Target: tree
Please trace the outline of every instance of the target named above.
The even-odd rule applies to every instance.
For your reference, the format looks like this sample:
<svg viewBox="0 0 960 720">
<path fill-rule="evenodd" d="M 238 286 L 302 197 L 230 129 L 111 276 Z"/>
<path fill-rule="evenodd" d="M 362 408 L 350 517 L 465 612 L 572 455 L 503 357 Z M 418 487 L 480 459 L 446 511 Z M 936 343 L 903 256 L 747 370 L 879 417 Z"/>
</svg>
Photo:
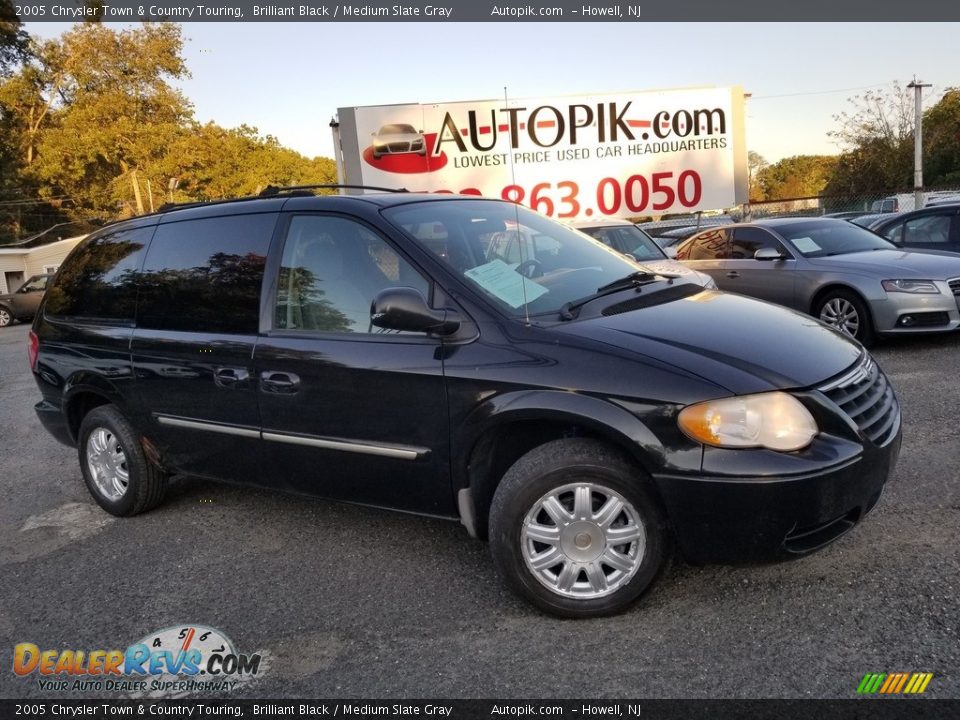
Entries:
<svg viewBox="0 0 960 720">
<path fill-rule="evenodd" d="M 13 68 L 26 61 L 29 56 L 29 37 L 15 12 L 14 7 L 10 0 L 0 0 L 0 79 L 7 77 L 13 72 Z"/>
<path fill-rule="evenodd" d="M 960 88 L 948 88 L 938 103 L 924 113 L 924 167 L 925 185 L 931 186 L 956 185 L 960 184 Z"/>
<path fill-rule="evenodd" d="M 0 0 L 0 88 L 5 84 L 16 68 L 29 59 L 29 37 L 16 14 L 10 0 Z M 15 119 L 9 109 L 0 101 L 0 200 L 15 200 L 20 198 L 19 166 L 15 127 Z M 19 231 L 21 218 L 18 206 L 2 206 L 9 209 L 0 213 L 0 243 L 13 239 Z"/>
<path fill-rule="evenodd" d="M 771 200 L 817 196 L 823 191 L 833 172 L 837 160 L 835 156 L 812 155 L 800 155 L 783 159 L 760 170 L 757 177 L 757 183 L 766 199 Z"/>
<path fill-rule="evenodd" d="M 182 43 L 179 26 L 160 22 L 117 32 L 99 24 L 83 24 L 38 48 L 38 61 L 21 73 L 19 92 L 20 115 L 24 118 L 23 149 L 28 173 L 48 186 L 50 193 L 68 195 L 86 207 L 101 210 L 123 202 L 131 204 L 139 214 L 149 208 L 144 201 L 141 180 L 166 153 L 166 148 L 190 116 L 191 108 L 185 97 L 169 83 L 189 76 L 181 55 Z"/>
<path fill-rule="evenodd" d="M 912 92 L 895 81 L 889 90 L 872 90 L 849 99 L 852 110 L 834 116 L 840 127 L 829 133 L 840 145 L 843 150 L 827 185 L 827 194 L 861 194 L 907 187 L 912 184 L 913 165 L 914 100 Z"/>
<path fill-rule="evenodd" d="M 748 151 L 748 197 L 751 202 L 760 201 L 766 199 L 764 192 L 758 181 L 758 175 L 768 164 L 765 158 L 755 151 Z"/>
<path fill-rule="evenodd" d="M 38 230 L 65 219 L 123 217 L 151 211 L 170 199 L 185 201 L 217 199 L 252 194 L 266 185 L 320 184 L 336 182 L 335 164 L 328 158 L 309 159 L 281 145 L 277 139 L 247 126 L 231 129 L 195 122 L 190 103 L 172 84 L 189 76 L 182 54 L 180 26 L 167 23 L 151 23 L 119 31 L 95 22 L 75 26 L 57 39 L 34 44 L 23 63 L 0 82 L 0 115 L 4 131 L 0 137 L 0 161 L 9 158 L 0 168 L 0 191 L 9 186 L 34 203 L 38 197 L 48 199 L 34 217 Z M 19 222 L 8 222 L 8 236 L 23 234 Z M 179 183 L 174 194 L 167 190 L 171 177 Z M 4 206 L 0 206 L 0 236 L 4 225 Z"/>
</svg>

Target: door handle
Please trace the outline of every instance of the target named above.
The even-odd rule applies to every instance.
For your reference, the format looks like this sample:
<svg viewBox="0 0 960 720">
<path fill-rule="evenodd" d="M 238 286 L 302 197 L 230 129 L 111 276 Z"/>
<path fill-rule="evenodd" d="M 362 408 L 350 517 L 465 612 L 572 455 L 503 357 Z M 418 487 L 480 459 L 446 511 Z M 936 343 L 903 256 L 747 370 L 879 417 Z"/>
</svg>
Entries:
<svg viewBox="0 0 960 720">
<path fill-rule="evenodd" d="M 261 388 L 264 392 L 280 394 L 294 394 L 299 390 L 300 382 L 300 378 L 295 373 L 276 371 L 263 371 L 260 376 L 261 382 Z"/>
<path fill-rule="evenodd" d="M 732 279 L 738 278 L 740 275 L 738 271 L 733 270 L 726 273 L 726 277 Z"/>
<path fill-rule="evenodd" d="M 250 374 L 248 370 L 244 368 L 217 368 L 214 373 L 214 381 L 219 387 L 228 388 L 235 388 L 244 385 L 250 379 Z"/>
</svg>

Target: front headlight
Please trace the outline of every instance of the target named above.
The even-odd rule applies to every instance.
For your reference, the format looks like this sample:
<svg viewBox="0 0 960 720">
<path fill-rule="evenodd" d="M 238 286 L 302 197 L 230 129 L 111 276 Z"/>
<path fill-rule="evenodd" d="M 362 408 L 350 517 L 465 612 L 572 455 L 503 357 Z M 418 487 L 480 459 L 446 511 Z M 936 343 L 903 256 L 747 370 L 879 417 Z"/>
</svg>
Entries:
<svg viewBox="0 0 960 720">
<path fill-rule="evenodd" d="M 730 448 L 766 448 L 779 451 L 792 451 L 801 449 L 809 445 L 818 432 L 817 425 L 808 410 L 798 400 L 786 393 L 777 391 L 766 393 L 708 401 L 686 407 L 679 414 L 678 423 L 682 431 L 693 440 L 712 446 Z"/>
<path fill-rule="evenodd" d="M 938 294 L 941 292 L 933 280 L 893 279 L 891 280 L 883 280 L 881 284 L 884 290 L 888 292 L 899 292 L 915 294 Z"/>
</svg>

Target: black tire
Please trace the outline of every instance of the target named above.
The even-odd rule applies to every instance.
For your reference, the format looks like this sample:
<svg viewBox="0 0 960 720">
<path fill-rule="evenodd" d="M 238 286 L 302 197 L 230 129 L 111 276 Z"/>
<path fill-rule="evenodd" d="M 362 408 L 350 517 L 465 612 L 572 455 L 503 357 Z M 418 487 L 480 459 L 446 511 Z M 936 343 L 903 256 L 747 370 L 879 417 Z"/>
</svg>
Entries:
<svg viewBox="0 0 960 720">
<path fill-rule="evenodd" d="M 0 327 L 5 327 L 13 323 L 15 319 L 11 311 L 7 307 L 0 305 Z"/>
<path fill-rule="evenodd" d="M 644 473 L 621 452 L 603 443 L 587 439 L 564 439 L 546 443 L 523 456 L 507 471 L 495 492 L 490 510 L 489 537 L 493 559 L 498 572 L 512 590 L 545 612 L 562 617 L 581 618 L 605 616 L 620 612 L 636 601 L 650 586 L 667 563 L 670 553 L 670 540 L 665 514 Z M 590 496 L 592 504 L 602 499 L 604 490 L 619 494 L 632 508 L 645 535 L 642 553 L 636 551 L 637 562 L 631 576 L 613 584 L 606 595 L 595 597 L 572 597 L 550 588 L 528 567 L 524 552 L 525 543 L 521 536 L 527 514 L 550 492 L 572 484 L 587 481 L 598 491 Z M 575 570 L 574 582 L 580 586 L 588 581 L 586 571 Z M 613 572 L 613 568 L 601 566 L 600 573 Z M 561 562 L 564 567 L 571 562 L 565 554 Z M 576 535 L 577 548 L 585 534 Z M 607 551 L 597 542 L 598 553 Z M 560 523 L 556 523 L 558 534 L 563 532 Z M 604 548 L 610 547 L 604 538 Z"/>
<path fill-rule="evenodd" d="M 168 475 L 147 460 L 139 441 L 139 435 L 114 405 L 101 405 L 92 410 L 83 418 L 78 435 L 79 458 L 84 480 L 90 493 L 99 505 L 110 514 L 121 517 L 128 517 L 150 510 L 162 501 L 168 484 Z M 125 457 L 124 467 L 129 477 L 125 491 L 117 498 L 111 498 L 99 487 L 91 472 L 88 462 L 88 441 L 92 433 L 100 429 L 105 429 L 122 450 Z"/>
<path fill-rule="evenodd" d="M 822 321 L 853 337 L 866 347 L 872 346 L 875 338 L 875 333 L 870 313 L 861 297 L 854 292 L 847 290 L 838 289 L 829 291 L 819 299 L 813 314 Z M 833 322 L 825 318 L 825 308 L 833 302 L 848 303 L 857 315 L 857 329 L 855 333 L 842 329 Z"/>
</svg>

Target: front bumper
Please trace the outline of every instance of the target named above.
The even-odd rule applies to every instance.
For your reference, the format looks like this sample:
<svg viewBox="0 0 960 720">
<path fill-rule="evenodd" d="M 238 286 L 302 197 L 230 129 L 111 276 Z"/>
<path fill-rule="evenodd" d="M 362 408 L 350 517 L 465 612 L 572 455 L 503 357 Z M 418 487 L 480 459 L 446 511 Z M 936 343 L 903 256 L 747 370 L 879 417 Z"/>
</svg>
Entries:
<svg viewBox="0 0 960 720">
<path fill-rule="evenodd" d="M 876 331 L 885 334 L 908 334 L 928 332 L 942 332 L 960 329 L 960 297 L 955 296 L 951 287 L 946 281 L 935 281 L 941 293 L 916 295 L 908 293 L 886 293 L 886 299 L 871 302 L 871 310 Z"/>
<path fill-rule="evenodd" d="M 775 561 L 799 557 L 820 549 L 853 528 L 875 506 L 896 463 L 901 442 L 900 427 L 882 448 L 865 442 L 862 454 L 824 470 L 795 476 L 766 477 L 658 477 L 656 481 L 682 553 L 687 560 L 696 563 L 742 563 Z"/>
</svg>

